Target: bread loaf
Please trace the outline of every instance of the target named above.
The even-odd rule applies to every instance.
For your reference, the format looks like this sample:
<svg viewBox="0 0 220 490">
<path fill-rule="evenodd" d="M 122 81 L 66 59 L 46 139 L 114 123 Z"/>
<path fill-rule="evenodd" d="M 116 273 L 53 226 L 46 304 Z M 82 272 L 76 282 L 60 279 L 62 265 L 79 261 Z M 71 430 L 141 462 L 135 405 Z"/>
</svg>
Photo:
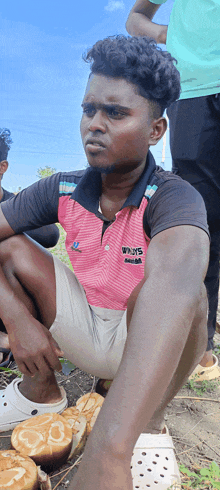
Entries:
<svg viewBox="0 0 220 490">
<path fill-rule="evenodd" d="M 94 425 L 97 418 L 99 412 L 104 401 L 104 397 L 96 393 L 88 393 L 79 398 L 76 403 L 76 408 L 78 409 L 80 413 L 86 417 L 87 421 L 87 433 L 89 434 L 91 431 Z"/>
<path fill-rule="evenodd" d="M 0 490 L 38 490 L 38 472 L 37 467 L 33 460 L 28 457 L 22 455 L 16 451 L 12 450 L 8 450 L 4 451 L 0 451 Z"/>
<path fill-rule="evenodd" d="M 75 456 L 80 453 L 85 444 L 86 440 L 87 432 L 87 421 L 85 417 L 86 416 L 81 415 L 81 414 L 76 407 L 70 407 L 63 411 L 62 415 L 69 424 L 72 430 L 73 435 L 72 446 L 70 454 L 68 459 L 73 458 L 71 457 Z"/>
<path fill-rule="evenodd" d="M 11 442 L 12 447 L 24 455 L 30 456 L 35 462 L 45 468 L 53 469 L 63 464 L 68 458 L 72 445 L 72 430 L 65 418 L 58 414 L 54 413 L 48 413 L 43 415 L 35 416 L 17 425 L 12 433 Z"/>
</svg>

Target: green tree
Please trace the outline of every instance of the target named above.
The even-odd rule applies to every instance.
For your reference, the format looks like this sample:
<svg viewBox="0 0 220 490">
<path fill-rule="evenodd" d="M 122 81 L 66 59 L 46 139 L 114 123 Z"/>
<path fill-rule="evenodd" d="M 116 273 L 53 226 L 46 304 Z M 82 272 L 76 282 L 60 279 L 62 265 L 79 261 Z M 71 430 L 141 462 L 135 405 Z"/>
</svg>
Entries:
<svg viewBox="0 0 220 490">
<path fill-rule="evenodd" d="M 45 166 L 44 168 L 40 167 L 37 171 L 37 177 L 40 179 L 53 175 L 56 171 L 56 169 L 49 166 Z"/>
</svg>

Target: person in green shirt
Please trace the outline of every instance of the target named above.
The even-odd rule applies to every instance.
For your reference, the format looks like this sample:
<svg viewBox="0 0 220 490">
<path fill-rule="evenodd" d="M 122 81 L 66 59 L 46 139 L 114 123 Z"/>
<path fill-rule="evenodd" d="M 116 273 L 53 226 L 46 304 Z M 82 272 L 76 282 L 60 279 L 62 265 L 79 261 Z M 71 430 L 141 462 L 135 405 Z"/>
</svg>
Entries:
<svg viewBox="0 0 220 490">
<path fill-rule="evenodd" d="M 167 49 L 176 60 L 181 79 L 181 92 L 179 100 L 173 103 L 167 111 L 170 127 L 170 143 L 173 165 L 172 170 L 195 187 L 200 193 L 205 201 L 211 238 L 210 259 L 205 283 L 207 290 L 209 302 L 208 329 L 208 343 L 206 352 L 194 374 L 198 374 L 198 380 L 205 379 L 213 379 L 220 376 L 217 358 L 213 354 L 213 339 L 215 332 L 218 301 L 220 245 L 220 173 L 219 169 L 220 159 L 220 37 L 219 33 L 220 19 L 220 0 L 193 0 L 175 0 L 172 9 L 169 25 L 160 25 L 151 21 L 161 4 L 168 0 L 137 0 L 130 13 L 125 27 L 131 35 L 153 37 L 158 44 L 166 44 Z"/>
</svg>

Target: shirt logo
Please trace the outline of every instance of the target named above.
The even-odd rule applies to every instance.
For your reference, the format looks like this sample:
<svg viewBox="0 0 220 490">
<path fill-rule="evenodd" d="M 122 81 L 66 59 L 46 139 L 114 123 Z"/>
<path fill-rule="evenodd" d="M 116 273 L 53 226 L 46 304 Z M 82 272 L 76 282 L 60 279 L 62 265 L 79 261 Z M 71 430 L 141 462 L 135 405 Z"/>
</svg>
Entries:
<svg viewBox="0 0 220 490">
<path fill-rule="evenodd" d="M 141 260 L 140 256 L 143 255 L 143 251 L 142 247 L 137 247 L 133 248 L 133 247 L 122 246 L 122 251 L 123 255 L 129 255 L 135 257 L 136 258 L 126 257 L 125 256 L 124 263 L 138 264 L 141 264 L 142 262 L 142 258 Z"/>
<path fill-rule="evenodd" d="M 81 253 L 82 252 L 79 248 L 78 250 L 79 242 L 74 242 L 72 246 L 70 247 L 72 251 L 76 251 Z"/>
<path fill-rule="evenodd" d="M 149 185 L 148 185 L 145 192 L 145 197 L 149 199 L 152 197 L 158 188 L 158 186 L 154 185 L 153 186 Z"/>
</svg>

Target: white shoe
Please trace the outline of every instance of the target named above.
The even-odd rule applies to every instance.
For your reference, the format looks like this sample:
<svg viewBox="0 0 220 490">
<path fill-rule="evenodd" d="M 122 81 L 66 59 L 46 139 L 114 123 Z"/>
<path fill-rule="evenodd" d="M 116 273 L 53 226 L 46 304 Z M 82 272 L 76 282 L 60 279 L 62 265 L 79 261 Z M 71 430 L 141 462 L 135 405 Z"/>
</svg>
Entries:
<svg viewBox="0 0 220 490">
<path fill-rule="evenodd" d="M 134 448 L 131 463 L 131 469 L 133 481 L 133 488 L 143 490 L 166 490 L 170 488 L 173 490 L 181 490 L 181 481 L 177 462 L 175 457 L 172 437 L 167 434 L 146 434 L 144 433 L 140 435 Z"/>
</svg>

